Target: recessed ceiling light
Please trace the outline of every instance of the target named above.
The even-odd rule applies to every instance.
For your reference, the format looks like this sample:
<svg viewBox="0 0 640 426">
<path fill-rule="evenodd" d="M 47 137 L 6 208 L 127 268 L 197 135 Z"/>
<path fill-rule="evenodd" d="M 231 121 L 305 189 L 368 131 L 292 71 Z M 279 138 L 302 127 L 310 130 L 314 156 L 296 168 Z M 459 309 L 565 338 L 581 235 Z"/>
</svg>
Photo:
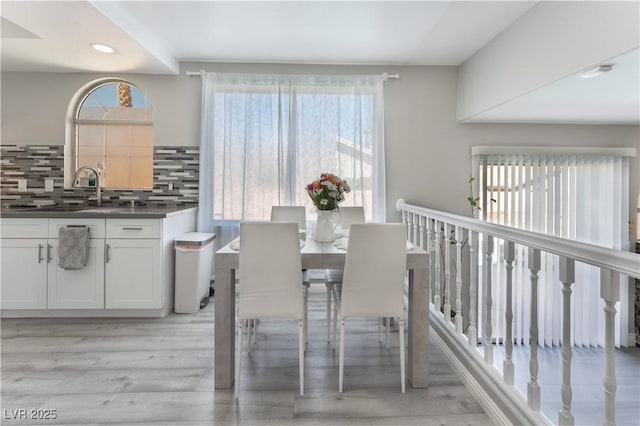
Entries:
<svg viewBox="0 0 640 426">
<path fill-rule="evenodd" d="M 115 49 L 107 45 L 98 43 L 93 43 L 89 45 L 94 49 L 100 52 L 109 54 L 115 52 Z"/>
<path fill-rule="evenodd" d="M 581 73 L 580 77 L 583 78 L 593 78 L 601 75 L 612 70 L 613 65 L 601 65 L 594 68 L 585 71 Z"/>
</svg>

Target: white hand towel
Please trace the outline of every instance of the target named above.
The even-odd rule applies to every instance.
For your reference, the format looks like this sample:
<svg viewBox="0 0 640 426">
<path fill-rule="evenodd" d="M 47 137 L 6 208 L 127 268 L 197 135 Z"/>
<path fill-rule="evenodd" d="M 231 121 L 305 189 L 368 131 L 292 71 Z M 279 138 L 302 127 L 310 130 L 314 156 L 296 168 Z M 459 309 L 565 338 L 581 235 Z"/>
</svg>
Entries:
<svg viewBox="0 0 640 426">
<path fill-rule="evenodd" d="M 90 228 L 85 226 L 77 227 L 70 226 L 59 228 L 58 255 L 58 266 L 66 270 L 73 270 L 85 268 L 88 259 L 90 236 Z"/>
</svg>

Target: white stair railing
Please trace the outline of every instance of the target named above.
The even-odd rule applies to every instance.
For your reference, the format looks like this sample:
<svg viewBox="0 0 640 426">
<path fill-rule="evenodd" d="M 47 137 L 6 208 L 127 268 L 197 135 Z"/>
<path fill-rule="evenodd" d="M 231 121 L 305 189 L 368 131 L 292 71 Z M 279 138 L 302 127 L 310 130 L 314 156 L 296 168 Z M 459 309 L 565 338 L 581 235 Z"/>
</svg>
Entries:
<svg viewBox="0 0 640 426">
<path fill-rule="evenodd" d="M 640 255 L 546 235 L 408 204 L 400 198 L 396 205 L 407 228 L 407 238 L 430 253 L 430 275 L 432 279 L 431 306 L 431 318 L 448 326 L 436 329 L 455 336 L 464 344 L 459 346 L 460 350 L 472 351 L 482 369 L 473 371 L 485 371 L 485 380 L 494 380 L 498 370 L 493 367 L 493 362 L 492 285 L 500 285 L 500 281 L 492 279 L 491 261 L 495 261 L 494 247 L 499 240 L 504 243 L 503 261 L 505 266 L 503 274 L 506 278 L 506 307 L 495 306 L 504 310 L 505 325 L 503 374 L 498 379 L 499 388 L 514 402 L 510 412 L 512 422 L 529 423 L 549 420 L 540 413 L 540 385 L 538 381 L 538 301 L 538 276 L 541 266 L 541 254 L 559 255 L 558 285 L 562 286 L 562 342 L 571 342 L 571 329 L 570 318 L 572 286 L 581 284 L 575 282 L 575 262 L 597 266 L 601 271 L 600 295 L 604 302 L 605 322 L 605 370 L 603 379 L 604 405 L 604 425 L 615 425 L 616 378 L 615 373 L 615 305 L 620 299 L 620 276 L 640 278 Z M 516 400 L 521 397 L 514 391 L 513 330 L 513 307 L 511 301 L 513 277 L 514 250 L 518 247 L 527 247 L 530 278 L 531 301 L 529 338 L 530 342 L 529 370 L 530 376 L 527 386 L 526 403 Z M 556 422 L 562 425 L 573 425 L 571 371 L 572 350 L 570 344 L 562 344 L 561 353 L 562 363 L 561 407 Z M 455 247 L 455 281 L 454 320 L 452 321 L 451 279 L 452 247 Z M 468 243 L 469 265 L 462 265 L 464 243 Z M 483 318 L 483 342 L 478 341 L 478 318 Z M 485 303 L 479 305 L 478 285 L 481 280 Z M 464 293 L 468 293 L 469 306 L 465 309 L 461 302 L 466 299 Z M 469 272 L 467 279 L 463 279 L 462 270 Z M 505 398 L 500 398 L 500 404 L 504 405 Z M 482 276 L 478 277 L 481 265 Z M 463 316 L 465 310 L 469 318 Z"/>
</svg>

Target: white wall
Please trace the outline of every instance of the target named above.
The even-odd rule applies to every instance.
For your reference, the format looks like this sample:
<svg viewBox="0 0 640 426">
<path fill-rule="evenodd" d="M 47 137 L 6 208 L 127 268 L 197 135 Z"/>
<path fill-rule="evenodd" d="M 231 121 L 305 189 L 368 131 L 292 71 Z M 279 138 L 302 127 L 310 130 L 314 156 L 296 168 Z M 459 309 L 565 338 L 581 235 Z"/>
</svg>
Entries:
<svg viewBox="0 0 640 426">
<path fill-rule="evenodd" d="M 188 63 L 181 66 L 182 70 L 205 70 L 221 72 L 349 74 L 400 73 L 400 79 L 385 82 L 385 119 L 387 186 L 387 213 L 389 220 L 400 220 L 394 202 L 402 196 L 407 202 L 461 214 L 469 214 L 467 181 L 471 171 L 470 148 L 475 145 L 626 146 L 640 148 L 640 126 L 508 124 L 460 124 L 456 120 L 457 67 L 363 67 L 295 65 Z M 1 144 L 63 145 L 65 136 L 64 121 L 69 102 L 76 90 L 91 80 L 105 75 L 73 73 L 2 73 L 1 78 L 2 87 Z M 199 145 L 200 127 L 201 83 L 199 77 L 186 77 L 183 72 L 180 76 L 120 75 L 136 83 L 148 96 L 154 105 L 156 145 Z M 639 197 L 640 171 L 637 157 L 631 160 L 630 217 L 635 217 L 635 200 Z"/>
<path fill-rule="evenodd" d="M 537 4 L 518 20 L 472 56 L 460 68 L 457 114 L 458 120 L 464 120 L 563 78 L 635 49 L 640 45 L 639 22 L 639 2 L 615 2 L 611 1 L 591 2 L 567 2 L 545 1 Z"/>
<path fill-rule="evenodd" d="M 387 168 L 387 212 L 390 219 L 398 218 L 394 205 L 397 198 L 402 197 L 409 202 L 462 214 L 469 214 L 467 181 L 471 171 L 470 148 L 475 145 L 630 146 L 640 148 L 640 132 L 638 126 L 508 124 L 461 124 L 456 121 L 457 68 L 453 67 L 387 66 L 324 66 L 304 65 L 183 63 L 181 76 L 167 76 L 132 74 L 120 75 L 136 83 L 148 96 L 154 105 L 156 145 L 199 145 L 200 126 L 201 84 L 199 77 L 186 77 L 184 70 L 197 71 L 201 69 L 223 72 L 349 74 L 400 73 L 400 80 L 390 80 L 385 83 L 385 121 Z M 64 121 L 69 102 L 76 90 L 89 81 L 106 75 L 75 73 L 2 73 L 2 144 L 64 145 Z M 634 206 L 637 199 L 640 176 L 637 158 L 632 160 L 630 205 Z"/>
</svg>

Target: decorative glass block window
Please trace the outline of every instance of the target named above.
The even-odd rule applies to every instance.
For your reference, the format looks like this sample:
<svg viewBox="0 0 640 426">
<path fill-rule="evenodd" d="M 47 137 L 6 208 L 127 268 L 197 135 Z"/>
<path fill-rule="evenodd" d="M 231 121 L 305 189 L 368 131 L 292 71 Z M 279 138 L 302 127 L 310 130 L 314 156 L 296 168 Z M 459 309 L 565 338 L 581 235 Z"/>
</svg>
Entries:
<svg viewBox="0 0 640 426">
<path fill-rule="evenodd" d="M 103 81 L 89 89 L 78 105 L 74 119 L 76 140 L 74 157 L 76 170 L 85 165 L 101 171 L 103 188 L 120 189 L 150 189 L 153 185 L 153 152 L 154 138 L 152 105 L 143 92 L 130 82 L 115 79 L 107 81 Z"/>
</svg>

